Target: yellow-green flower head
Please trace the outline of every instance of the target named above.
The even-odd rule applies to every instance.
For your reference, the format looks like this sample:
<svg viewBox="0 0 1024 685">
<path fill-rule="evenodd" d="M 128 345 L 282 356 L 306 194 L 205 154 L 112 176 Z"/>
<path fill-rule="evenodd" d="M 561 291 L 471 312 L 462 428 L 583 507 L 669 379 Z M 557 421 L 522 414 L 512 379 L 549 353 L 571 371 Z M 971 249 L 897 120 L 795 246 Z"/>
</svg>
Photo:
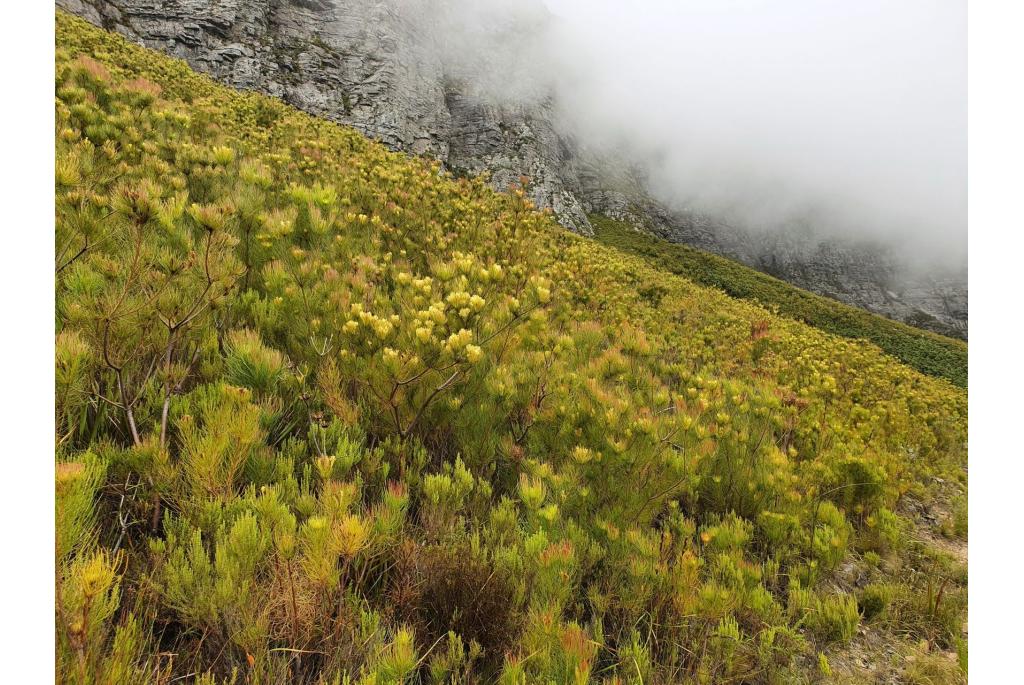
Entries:
<svg viewBox="0 0 1024 685">
<path fill-rule="evenodd" d="M 457 351 L 463 349 L 472 339 L 472 332 L 464 328 L 457 333 L 454 333 L 450 335 L 445 344 L 453 351 Z"/>
<path fill-rule="evenodd" d="M 583 464 L 590 462 L 594 458 L 594 453 L 584 446 L 578 445 L 572 450 L 572 459 L 578 463 Z"/>
</svg>

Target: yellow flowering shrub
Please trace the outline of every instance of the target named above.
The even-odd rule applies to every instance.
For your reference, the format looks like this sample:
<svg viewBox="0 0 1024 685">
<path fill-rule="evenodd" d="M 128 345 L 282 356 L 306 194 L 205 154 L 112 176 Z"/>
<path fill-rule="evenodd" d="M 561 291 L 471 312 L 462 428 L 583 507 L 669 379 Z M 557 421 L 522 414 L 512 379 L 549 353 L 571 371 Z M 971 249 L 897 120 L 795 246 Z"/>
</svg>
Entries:
<svg viewBox="0 0 1024 685">
<path fill-rule="evenodd" d="M 945 381 L 920 374 L 865 342 L 838 337 L 671 274 L 653 262 L 568 233 L 527 201 L 521 187 L 496 194 L 480 179 L 456 179 L 429 160 L 394 154 L 349 129 L 299 113 L 274 99 L 229 90 L 173 61 L 58 12 L 56 76 L 56 358 L 58 680 L 125 683 L 203 675 L 205 682 L 633 682 L 791 682 L 818 647 L 848 640 L 858 624 L 855 600 L 823 591 L 841 565 L 883 554 L 918 563 L 898 506 L 903 497 L 927 498 L 932 477 L 965 482 L 967 394 Z M 965 576 L 944 565 L 946 586 L 931 593 L 907 631 L 953 648 L 955 619 L 965 606 Z"/>
</svg>

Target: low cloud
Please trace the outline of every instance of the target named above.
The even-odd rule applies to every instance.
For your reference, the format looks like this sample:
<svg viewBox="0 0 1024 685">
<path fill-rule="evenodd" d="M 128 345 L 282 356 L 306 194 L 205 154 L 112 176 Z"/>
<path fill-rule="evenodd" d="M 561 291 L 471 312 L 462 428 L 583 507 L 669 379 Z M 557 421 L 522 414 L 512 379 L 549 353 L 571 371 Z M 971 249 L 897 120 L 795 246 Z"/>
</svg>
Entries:
<svg viewBox="0 0 1024 685">
<path fill-rule="evenodd" d="M 639 0 L 629 3 L 606 0 L 392 0 L 406 11 L 421 11 L 421 23 L 452 73 L 486 97 L 505 104 L 553 97 L 564 129 L 591 147 L 624 150 L 649 173 L 651 187 L 662 201 L 708 212 L 751 228 L 774 228 L 798 222 L 813 223 L 818 230 L 854 238 L 882 239 L 906 253 L 962 258 L 966 251 L 966 4 L 957 0 L 860 0 L 840 3 L 815 0 Z"/>
</svg>

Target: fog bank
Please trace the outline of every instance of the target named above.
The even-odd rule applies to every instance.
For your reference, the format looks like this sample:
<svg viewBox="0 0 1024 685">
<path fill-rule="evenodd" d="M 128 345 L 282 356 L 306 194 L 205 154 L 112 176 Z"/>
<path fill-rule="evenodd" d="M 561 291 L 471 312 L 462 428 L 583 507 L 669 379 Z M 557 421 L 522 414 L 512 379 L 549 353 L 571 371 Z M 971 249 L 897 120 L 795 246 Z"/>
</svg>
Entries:
<svg viewBox="0 0 1024 685">
<path fill-rule="evenodd" d="M 863 0 L 835 3 L 812 0 L 640 0 L 630 3 L 601 0 L 391 0 L 405 11 L 420 12 L 419 21 L 452 74 L 495 103 L 532 102 L 552 96 L 564 129 L 588 146 L 623 150 L 648 170 L 652 190 L 666 203 L 699 209 L 751 228 L 769 228 L 810 221 L 819 230 L 856 238 L 883 239 L 908 256 L 929 253 L 961 260 L 966 251 L 966 5 L 958 0 Z"/>
</svg>

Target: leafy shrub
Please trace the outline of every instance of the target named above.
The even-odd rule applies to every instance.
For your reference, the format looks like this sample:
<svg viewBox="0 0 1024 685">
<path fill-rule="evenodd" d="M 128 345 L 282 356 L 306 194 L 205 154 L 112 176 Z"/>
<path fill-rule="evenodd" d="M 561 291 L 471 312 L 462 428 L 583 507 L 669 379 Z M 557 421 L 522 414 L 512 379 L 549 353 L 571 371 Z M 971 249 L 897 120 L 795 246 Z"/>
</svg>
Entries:
<svg viewBox="0 0 1024 685">
<path fill-rule="evenodd" d="M 860 619 L 856 598 L 846 593 L 822 596 L 815 595 L 812 591 L 801 588 L 798 583 L 790 588 L 788 610 L 790 615 L 805 623 L 819 640 L 826 643 L 831 642 L 847 643 L 855 636 Z"/>
<path fill-rule="evenodd" d="M 907 523 L 891 511 L 883 507 L 866 518 L 865 525 L 861 531 L 860 545 L 863 549 L 880 554 L 886 554 L 898 549 L 906 538 Z"/>
<path fill-rule="evenodd" d="M 284 371 L 285 361 L 282 354 L 263 345 L 258 332 L 246 329 L 240 329 L 229 333 L 226 337 L 225 346 L 225 378 L 232 384 L 249 389 L 261 394 L 268 395 L 274 392 Z"/>
<path fill-rule="evenodd" d="M 866 586 L 861 590 L 858 601 L 860 612 L 865 620 L 869 621 L 878 617 L 884 617 L 894 598 L 894 589 L 885 584 L 873 583 Z"/>
</svg>

